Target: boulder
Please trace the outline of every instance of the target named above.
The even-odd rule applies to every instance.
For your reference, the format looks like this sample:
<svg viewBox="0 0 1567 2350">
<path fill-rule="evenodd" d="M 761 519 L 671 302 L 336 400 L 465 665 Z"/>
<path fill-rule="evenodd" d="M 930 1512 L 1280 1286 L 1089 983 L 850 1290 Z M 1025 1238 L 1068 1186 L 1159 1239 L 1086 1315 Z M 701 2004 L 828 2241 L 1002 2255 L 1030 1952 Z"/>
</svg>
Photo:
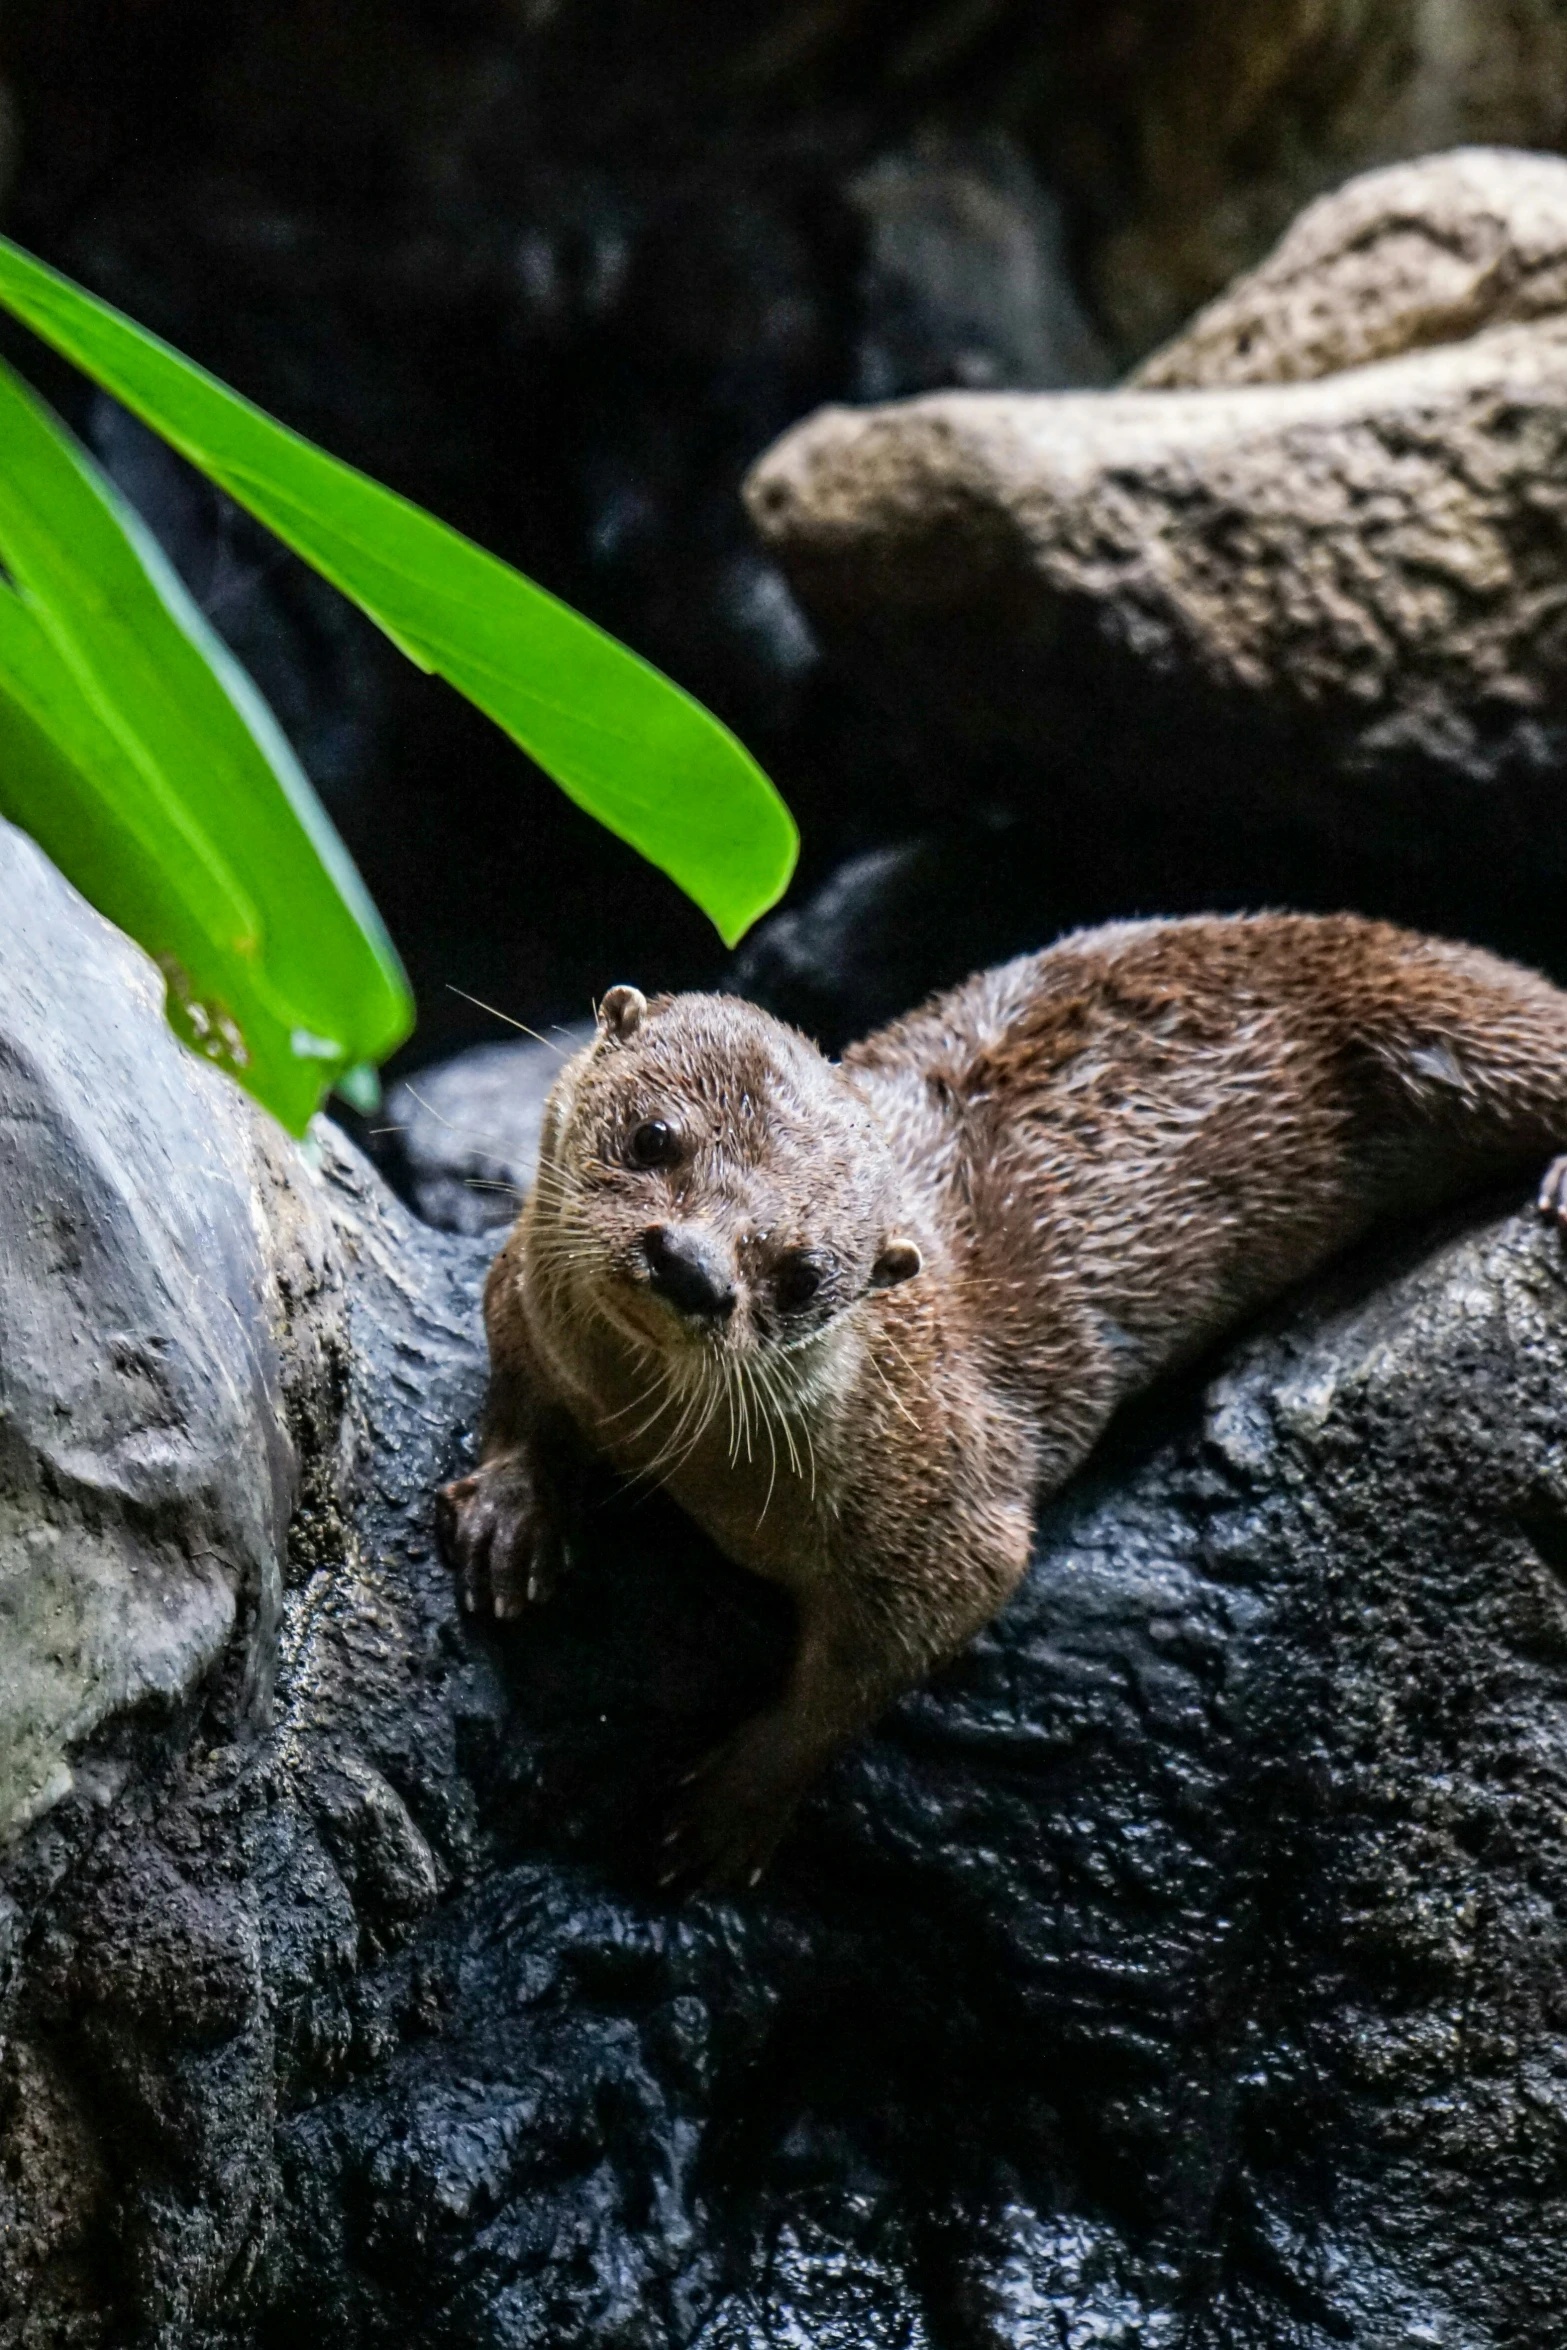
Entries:
<svg viewBox="0 0 1567 2350">
<path fill-rule="evenodd" d="M 163 1023 L 161 976 L 8 827 L 0 827 L 0 1111 L 7 1179 L 0 1192 L 0 2341 L 10 2350 L 98 2350 L 258 2341 L 269 2306 L 251 2276 L 287 2216 L 274 2132 L 342 2056 L 363 1957 L 390 1949 L 449 1883 L 474 1811 L 450 1760 L 457 1722 L 483 1714 L 483 1696 L 450 1703 L 438 1643 L 450 1601 L 442 1569 L 387 1604 L 378 1549 L 411 1517 L 424 1533 L 431 1475 L 480 1390 L 476 1257 L 462 1258 L 460 1293 L 437 1234 L 400 1260 L 406 1214 L 332 1132 L 302 1153 L 223 1076 L 183 1051 Z M 448 1668 L 471 1690 L 485 1672 L 458 1644 Z"/>
<path fill-rule="evenodd" d="M 0 1121 L 6 1177 L 0 1189 L 0 1835 L 50 1807 L 71 1785 L 69 1753 L 115 1713 L 178 1702 L 222 1658 L 227 1658 L 236 1722 L 264 1710 L 275 1642 L 285 1536 L 305 1472 L 297 1436 L 309 1426 L 326 1356 L 340 1345 L 337 1262 L 308 1171 L 231 1084 L 176 1046 L 162 1023 L 162 977 L 116 932 L 86 911 L 26 837 L 0 824 L 0 1004 Z"/>
<path fill-rule="evenodd" d="M 1557 1239 L 1525 1218 L 1504 1218 L 1354 1278 L 1123 1433 L 1096 1473 L 1047 1515 L 1031 1579 L 1003 1620 L 939 1686 L 909 1701 L 832 1776 L 756 1900 L 663 1910 L 643 1891 L 655 1785 L 777 1660 L 777 1632 L 743 1587 L 669 1521 L 633 1540 L 611 1523 L 558 1605 L 520 1641 L 492 1802 L 509 1786 L 507 1849 L 427 1922 L 390 1977 L 434 2019 L 282 2123 L 293 2206 L 276 2267 L 290 2324 L 314 2310 L 345 2340 L 719 2346 L 1099 2343 L 1253 2345 L 1561 2343 L 1562 1925 L 1548 1890 L 1561 1866 L 1567 1502 L 1556 1443 L 1567 1299 Z"/>
<path fill-rule="evenodd" d="M 1307 207 L 1264 261 L 1241 277 L 1133 373 L 1131 383 L 1145 389 L 1172 389 L 1313 379 L 1419 348 L 1462 340 L 1493 327 L 1567 312 L 1567 159 L 1506 149 L 1461 148 L 1363 174 Z"/>
<path fill-rule="evenodd" d="M 1045 1510 L 1029 1579 L 1001 1620 L 940 1682 L 908 1699 L 826 1779 L 755 1897 L 672 1906 L 652 1889 L 665 1787 L 776 1679 L 787 1649 L 783 1610 L 660 1502 L 599 1495 L 576 1571 L 550 1606 L 502 1638 L 462 1618 L 432 1540 L 431 1489 L 469 1455 L 485 1375 L 477 1303 L 490 1242 L 421 1226 L 330 1127 L 308 1163 L 164 1034 L 148 969 L 11 839 L 8 902 L 29 905 L 0 970 L 0 1099 L 32 1169 L 30 1198 L 75 1212 L 78 1248 L 31 1261 L 57 1329 L 95 1249 L 170 1343 L 157 1458 L 191 1457 L 215 1409 L 179 1349 L 198 1266 L 213 1317 L 191 1329 L 231 1373 L 227 1515 L 168 1476 L 161 1567 L 277 1596 L 242 1606 L 156 1688 L 130 1674 L 92 1721 L 51 1732 L 71 1769 L 11 1827 L 0 1861 L 0 2342 L 6 2350 L 254 2350 L 330 2341 L 351 2350 L 765 2350 L 768 2344 L 1267 2347 L 1567 2345 L 1567 2030 L 1561 2000 L 1567 1768 L 1567 1500 L 1559 1422 L 1567 1365 L 1567 1273 L 1558 1236 L 1510 1199 L 1368 1254 L 1120 1425 L 1086 1475 Z M 35 1358 L 86 1425 L 122 1392 L 112 1342 Z M 90 1083 L 39 1078 L 51 1007 Z M 111 1185 L 87 1144 L 109 1134 L 160 1181 Z M 53 1523 L 60 1494 L 14 1479 L 6 1505 Z M 267 1237 L 282 1199 L 314 1236 L 304 1258 Z M 58 1580 L 38 1599 L 38 1637 L 72 1623 Z"/>
<path fill-rule="evenodd" d="M 946 751 L 926 798 L 949 809 L 986 800 L 1070 837 L 1088 819 L 1121 844 L 1161 825 L 1199 837 L 1217 880 L 1243 842 L 1260 876 L 1321 871 L 1341 902 L 1508 940 L 1516 952 L 1549 952 L 1564 866 L 1554 807 L 1565 743 L 1567 319 L 1549 316 L 1308 381 L 1099 393 L 941 394 L 870 410 L 823 409 L 785 435 L 751 473 L 746 494 L 757 527 L 835 658 Z M 1158 860 L 1122 851 L 1142 895 Z"/>
</svg>

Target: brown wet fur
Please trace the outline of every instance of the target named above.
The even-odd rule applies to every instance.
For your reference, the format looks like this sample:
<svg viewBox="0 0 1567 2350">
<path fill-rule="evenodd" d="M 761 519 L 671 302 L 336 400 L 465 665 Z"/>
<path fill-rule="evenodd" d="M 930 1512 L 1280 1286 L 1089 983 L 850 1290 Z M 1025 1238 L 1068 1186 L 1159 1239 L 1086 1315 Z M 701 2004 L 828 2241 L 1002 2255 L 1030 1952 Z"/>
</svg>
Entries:
<svg viewBox="0 0 1567 2350">
<path fill-rule="evenodd" d="M 803 1037 L 736 998 L 606 996 L 596 1040 L 563 1069 L 548 1106 L 537 1184 L 486 1285 L 492 1381 L 481 1467 L 443 1494 L 444 1535 L 469 1601 L 508 1616 L 547 1592 L 563 1560 L 553 1434 L 567 1424 L 628 1473 L 662 1482 L 731 1557 L 794 1595 L 800 1636 L 785 1695 L 744 1727 L 685 1789 L 666 1852 L 668 1876 L 708 1884 L 754 1879 L 825 1760 L 892 1700 L 951 1656 L 1002 1607 L 1027 1565 L 1036 1500 L 1079 1466 L 1120 1402 L 1388 1218 L 1419 1212 L 1567 1146 L 1567 994 L 1489 954 L 1349 917 L 1266 916 L 1120 924 L 1076 935 L 968 981 L 830 1063 Z M 703 1319 L 654 1292 L 649 1253 L 671 1237 L 696 1252 L 729 1305 Z M 1567 1221 L 1567 1175 L 1553 1165 L 1540 1192 L 1542 1211 Z M 674 1139 L 670 1164 L 635 1165 L 651 1121 Z"/>
</svg>

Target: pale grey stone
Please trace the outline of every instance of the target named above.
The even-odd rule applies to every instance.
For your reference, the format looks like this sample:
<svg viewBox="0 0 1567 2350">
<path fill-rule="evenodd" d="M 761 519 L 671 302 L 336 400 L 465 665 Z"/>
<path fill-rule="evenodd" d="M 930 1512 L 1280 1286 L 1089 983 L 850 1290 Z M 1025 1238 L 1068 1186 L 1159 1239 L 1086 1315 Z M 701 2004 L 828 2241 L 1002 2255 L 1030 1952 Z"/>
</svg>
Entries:
<svg viewBox="0 0 1567 2350">
<path fill-rule="evenodd" d="M 84 904 L 21 833 L 0 826 L 0 1166 L 0 1834 L 14 1831 L 70 1787 L 72 1748 L 114 1713 L 182 1698 L 238 1635 L 236 1707 L 251 1718 L 265 1713 L 284 1541 L 298 1473 L 287 1425 L 290 1351 L 303 1320 L 334 1283 L 332 1243 L 302 1154 L 226 1079 L 181 1048 L 162 1021 L 162 980 L 149 960 Z"/>
</svg>

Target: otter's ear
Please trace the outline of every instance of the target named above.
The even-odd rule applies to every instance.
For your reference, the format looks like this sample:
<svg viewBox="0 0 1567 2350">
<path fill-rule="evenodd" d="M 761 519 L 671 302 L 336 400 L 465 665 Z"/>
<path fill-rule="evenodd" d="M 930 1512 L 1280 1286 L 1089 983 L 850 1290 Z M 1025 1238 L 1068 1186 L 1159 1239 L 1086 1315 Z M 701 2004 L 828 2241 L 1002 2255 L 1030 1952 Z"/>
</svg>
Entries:
<svg viewBox="0 0 1567 2350">
<path fill-rule="evenodd" d="M 636 987 L 618 984 L 607 991 L 598 1007 L 598 1027 L 601 1034 L 612 1041 L 628 1041 L 636 1034 L 647 1008 L 646 998 Z"/>
<path fill-rule="evenodd" d="M 875 1288 L 891 1288 L 917 1275 L 922 1268 L 923 1259 L 918 1245 L 907 1237 L 894 1236 L 885 1243 L 872 1268 L 871 1285 Z"/>
</svg>

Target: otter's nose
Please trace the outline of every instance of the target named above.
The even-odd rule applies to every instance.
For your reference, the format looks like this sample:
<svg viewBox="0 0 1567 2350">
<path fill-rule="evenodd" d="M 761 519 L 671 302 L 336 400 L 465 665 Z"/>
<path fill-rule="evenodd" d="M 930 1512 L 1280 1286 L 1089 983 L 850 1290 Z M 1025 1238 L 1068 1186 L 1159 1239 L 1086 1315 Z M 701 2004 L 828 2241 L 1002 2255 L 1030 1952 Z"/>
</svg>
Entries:
<svg viewBox="0 0 1567 2350">
<path fill-rule="evenodd" d="M 691 1227 L 652 1226 L 645 1231 L 641 1239 L 653 1289 L 683 1313 L 702 1319 L 718 1321 L 726 1319 L 734 1309 L 738 1291 L 716 1247 Z"/>
</svg>

